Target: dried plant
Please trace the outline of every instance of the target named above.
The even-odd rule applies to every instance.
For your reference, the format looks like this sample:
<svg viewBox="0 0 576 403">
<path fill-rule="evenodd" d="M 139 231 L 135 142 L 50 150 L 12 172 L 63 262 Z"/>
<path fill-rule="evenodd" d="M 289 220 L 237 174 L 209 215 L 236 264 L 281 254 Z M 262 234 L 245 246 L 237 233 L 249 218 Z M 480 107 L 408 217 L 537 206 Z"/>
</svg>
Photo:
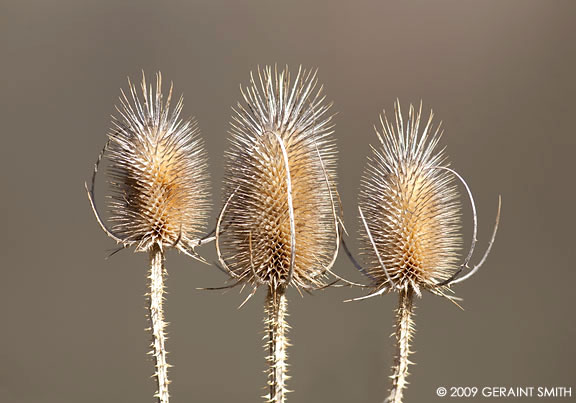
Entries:
<svg viewBox="0 0 576 403">
<path fill-rule="evenodd" d="M 216 232 L 216 245 L 221 265 L 236 279 L 236 284 L 251 285 L 253 289 L 246 301 L 254 294 L 258 286 L 263 285 L 268 289 L 265 305 L 269 370 L 268 375 L 269 394 L 264 397 L 270 402 L 284 402 L 286 398 L 286 349 L 288 345 L 286 317 L 286 290 L 289 285 L 306 290 L 323 287 L 325 276 L 334 263 L 339 246 L 338 217 L 335 205 L 336 194 L 335 183 L 336 152 L 332 138 L 331 117 L 325 114 L 331 105 L 325 104 L 321 86 L 317 88 L 316 74 L 300 69 L 293 82 L 287 69 L 280 72 L 267 66 L 262 72 L 259 68 L 257 78 L 251 75 L 251 86 L 242 91 L 245 104 L 239 102 L 231 126 L 231 146 L 226 155 L 226 171 L 224 183 L 225 203 L 218 220 Z"/>
<path fill-rule="evenodd" d="M 390 124 L 385 114 L 381 120 L 381 132 L 376 129 L 381 147 L 374 148 L 362 181 L 359 199 L 359 211 L 364 231 L 360 239 L 366 263 L 365 272 L 373 281 L 374 292 L 362 299 L 388 292 L 395 291 L 399 293 L 399 304 L 396 314 L 396 333 L 397 351 L 393 366 L 392 385 L 387 402 L 401 403 L 408 373 L 410 345 L 414 330 L 413 315 L 413 298 L 415 294 L 421 296 L 423 289 L 454 301 L 450 286 L 468 278 L 477 271 L 484 262 L 492 246 L 496 234 L 500 212 L 500 202 L 495 227 L 488 247 L 479 264 L 472 268 L 468 267 L 476 243 L 477 225 L 476 208 L 469 188 L 459 174 L 450 169 L 443 150 L 436 150 L 441 136 L 440 124 L 432 134 L 432 111 L 423 131 L 419 134 L 422 105 L 417 112 L 411 105 L 406 125 L 403 119 L 398 101 L 395 105 L 395 126 Z M 462 246 L 459 195 L 454 178 L 459 179 L 465 187 L 471 202 L 474 216 L 474 227 L 472 245 L 462 264 L 458 264 L 458 253 Z M 466 275 L 458 278 L 463 269 L 470 269 Z"/>
<path fill-rule="evenodd" d="M 165 327 L 163 307 L 164 278 L 165 274 L 164 251 L 172 247 L 198 259 L 193 248 L 200 244 L 199 237 L 204 231 L 210 206 L 208 200 L 209 190 L 207 166 L 207 159 L 195 120 L 184 121 L 179 118 L 183 103 L 182 97 L 171 111 L 172 85 L 165 99 L 162 93 L 162 78 L 158 72 L 155 89 L 147 84 L 143 74 L 141 85 L 141 99 L 135 86 L 129 81 L 130 97 L 123 92 L 117 109 L 119 116 L 113 119 L 113 127 L 107 143 L 97 161 L 88 195 L 97 220 L 106 233 L 124 248 L 134 246 L 136 251 L 148 252 L 150 257 L 149 292 L 149 311 L 153 341 L 151 346 L 156 368 L 157 392 L 155 396 L 162 403 L 169 401 L 165 338 Z M 108 181 L 111 187 L 109 203 L 111 229 L 106 225 L 96 209 L 94 198 L 95 178 L 103 155 L 109 161 L 108 172 Z"/>
</svg>

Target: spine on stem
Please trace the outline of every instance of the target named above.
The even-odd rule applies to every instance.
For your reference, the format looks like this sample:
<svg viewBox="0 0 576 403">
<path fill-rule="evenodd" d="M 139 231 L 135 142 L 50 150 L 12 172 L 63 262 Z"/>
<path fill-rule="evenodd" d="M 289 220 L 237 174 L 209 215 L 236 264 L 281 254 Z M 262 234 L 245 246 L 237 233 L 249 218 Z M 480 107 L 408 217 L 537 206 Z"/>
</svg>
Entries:
<svg viewBox="0 0 576 403">
<path fill-rule="evenodd" d="M 412 339 L 414 331 L 413 312 L 413 299 L 414 291 L 410 286 L 399 293 L 399 305 L 396 314 L 396 354 L 393 367 L 392 382 L 392 387 L 387 402 L 394 403 L 402 403 L 403 391 L 407 384 L 408 368 L 410 362 L 408 358 L 410 353 L 410 343 Z"/>
<path fill-rule="evenodd" d="M 287 348 L 289 344 L 287 337 L 287 332 L 289 328 L 286 321 L 287 311 L 287 302 L 284 287 L 271 287 L 270 285 L 266 299 L 265 310 L 266 316 L 265 320 L 266 330 L 266 343 L 265 347 L 268 351 L 267 361 L 269 365 L 268 370 L 268 378 L 269 394 L 265 397 L 268 402 L 279 403 L 285 403 L 287 391 L 285 382 L 290 378 L 287 374 Z"/>
<path fill-rule="evenodd" d="M 159 403 L 169 403 L 168 380 L 168 365 L 166 361 L 165 336 L 165 331 L 166 323 L 164 320 L 163 301 L 164 285 L 164 255 L 159 245 L 155 244 L 150 251 L 150 265 L 151 263 L 149 278 L 150 291 L 149 298 L 149 313 L 151 324 L 152 337 L 151 352 L 154 358 L 156 371 L 154 375 L 157 383 L 157 391 L 155 397 L 157 397 Z"/>
</svg>

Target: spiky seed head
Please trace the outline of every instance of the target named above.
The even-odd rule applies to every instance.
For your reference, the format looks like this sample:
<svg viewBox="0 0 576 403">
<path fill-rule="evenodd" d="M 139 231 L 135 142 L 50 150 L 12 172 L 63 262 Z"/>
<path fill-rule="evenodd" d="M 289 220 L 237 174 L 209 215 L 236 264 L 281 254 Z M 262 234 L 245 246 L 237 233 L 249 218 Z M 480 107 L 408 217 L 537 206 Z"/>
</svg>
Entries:
<svg viewBox="0 0 576 403">
<path fill-rule="evenodd" d="M 228 205 L 222 216 L 222 259 L 236 277 L 255 284 L 266 283 L 275 287 L 291 279 L 291 284 L 302 287 L 318 286 L 335 253 L 337 240 L 334 205 L 336 169 L 336 152 L 332 135 L 331 117 L 325 114 L 331 105 L 325 103 L 322 88 L 317 86 L 316 72 L 299 69 L 293 82 L 287 69 L 280 71 L 267 67 L 258 71 L 257 80 L 251 74 L 251 85 L 242 92 L 245 103 L 238 103 L 231 125 L 231 145 L 225 154 L 226 166 L 224 185 L 224 198 Z M 291 262 L 293 240 L 295 245 L 293 265 Z"/>
<path fill-rule="evenodd" d="M 117 109 L 119 115 L 113 118 L 113 128 L 109 134 L 108 151 L 105 155 L 109 161 L 108 173 L 111 190 L 109 206 L 113 233 L 130 244 L 136 244 L 136 250 L 148 250 L 154 244 L 164 247 L 175 246 L 183 251 L 194 247 L 194 241 L 204 232 L 209 212 L 209 189 L 207 159 L 195 119 L 185 121 L 179 118 L 183 103 L 182 96 L 171 111 L 172 84 L 165 98 L 162 92 L 162 78 L 159 72 L 156 77 L 156 86 L 148 85 L 143 74 L 139 92 L 129 79 L 129 96 L 123 91 Z"/>
<path fill-rule="evenodd" d="M 421 105 L 418 111 L 411 105 L 409 110 L 408 121 L 404 122 L 398 100 L 395 104 L 395 125 L 391 125 L 385 114 L 381 119 L 381 129 L 376 131 L 380 142 L 379 147 L 373 148 L 362 181 L 359 199 L 359 206 L 363 212 L 370 235 L 366 230 L 363 221 L 360 240 L 367 265 L 367 270 L 380 288 L 385 287 L 405 289 L 412 286 L 418 294 L 420 289 L 434 289 L 437 284 L 449 278 L 458 268 L 457 261 L 461 243 L 460 205 L 458 192 L 452 175 L 441 167 L 449 166 L 443 151 L 436 149 L 441 135 L 440 125 L 432 132 L 432 111 L 424 128 L 420 133 Z M 380 263 L 376 250 L 384 266 Z"/>
</svg>

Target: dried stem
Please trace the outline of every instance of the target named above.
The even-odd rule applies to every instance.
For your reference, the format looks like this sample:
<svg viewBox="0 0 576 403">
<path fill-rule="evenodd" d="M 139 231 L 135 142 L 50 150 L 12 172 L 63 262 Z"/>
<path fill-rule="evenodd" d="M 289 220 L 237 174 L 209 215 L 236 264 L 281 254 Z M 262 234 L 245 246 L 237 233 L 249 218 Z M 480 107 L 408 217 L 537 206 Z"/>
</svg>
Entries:
<svg viewBox="0 0 576 403">
<path fill-rule="evenodd" d="M 413 317 L 413 300 L 414 290 L 410 286 L 399 292 L 399 305 L 396 314 L 397 323 L 396 328 L 397 353 L 394 361 L 392 380 L 392 387 L 390 391 L 390 395 L 386 401 L 390 403 L 402 403 L 403 391 L 407 384 L 406 379 L 408 375 L 408 366 L 410 362 L 408 358 L 410 353 L 410 342 L 413 336 L 414 328 Z"/>
<path fill-rule="evenodd" d="M 165 325 L 163 308 L 164 276 L 165 272 L 164 265 L 164 254 L 158 244 L 154 244 L 150 251 L 150 263 L 151 265 L 149 277 L 150 284 L 149 305 L 149 312 L 152 328 L 152 349 L 151 353 L 154 357 L 156 371 L 154 375 L 157 382 L 157 391 L 155 397 L 158 397 L 158 403 L 168 403 L 169 399 L 168 386 L 169 382 L 167 373 L 168 369 L 168 365 L 166 361 L 165 336 Z"/>
<path fill-rule="evenodd" d="M 289 345 L 286 335 L 289 328 L 285 319 L 287 315 L 287 303 L 284 286 L 276 287 L 270 286 L 267 295 L 265 309 L 266 317 L 265 321 L 267 332 L 267 341 L 265 346 L 268 350 L 268 355 L 267 360 L 269 364 L 268 375 L 269 395 L 265 396 L 268 402 L 279 403 L 284 403 L 286 400 L 286 381 L 290 378 L 287 375 L 287 366 L 286 362 L 287 356 L 286 350 Z"/>
</svg>

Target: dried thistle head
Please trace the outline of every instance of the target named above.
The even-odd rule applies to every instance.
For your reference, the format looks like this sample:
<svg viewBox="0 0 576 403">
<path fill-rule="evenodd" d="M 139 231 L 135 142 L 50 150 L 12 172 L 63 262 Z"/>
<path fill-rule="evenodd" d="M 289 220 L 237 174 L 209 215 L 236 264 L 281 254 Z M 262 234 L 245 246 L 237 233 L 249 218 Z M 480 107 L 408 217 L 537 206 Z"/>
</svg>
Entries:
<svg viewBox="0 0 576 403">
<path fill-rule="evenodd" d="M 379 293 L 390 290 L 406 290 L 411 287 L 418 294 L 424 289 L 440 295 L 451 284 L 464 280 L 481 266 L 490 251 L 496 233 L 500 209 L 493 235 L 488 248 L 480 263 L 466 276 L 455 280 L 456 276 L 467 266 L 473 252 L 476 240 L 477 224 L 476 210 L 470 190 L 462 178 L 450 168 L 443 149 L 437 149 L 441 134 L 440 125 L 432 129 L 433 112 L 420 133 L 422 106 L 417 110 L 411 105 L 409 109 L 408 120 L 404 122 L 398 100 L 395 104 L 395 122 L 391 125 L 385 114 L 380 120 L 381 130 L 375 129 L 381 144 L 378 148 L 374 148 L 362 181 L 359 199 L 359 210 L 364 230 L 361 234 L 362 251 L 367 261 L 366 273 L 372 278 Z M 458 263 L 459 253 L 462 247 L 461 228 L 461 207 L 455 179 L 462 181 L 470 198 L 474 215 L 474 230 L 471 248 L 462 265 Z"/>
<path fill-rule="evenodd" d="M 433 133 L 431 125 L 433 114 L 431 113 L 426 125 L 420 134 L 421 105 L 417 112 L 411 104 L 407 122 L 403 122 L 400 105 L 395 103 L 395 126 L 391 125 L 384 114 L 381 131 L 376 130 L 381 146 L 374 148 L 362 181 L 359 203 L 367 228 L 361 235 L 362 249 L 368 264 L 366 268 L 379 287 L 404 289 L 411 287 L 418 292 L 422 289 L 434 289 L 436 285 L 450 278 L 458 269 L 458 251 L 462 248 L 459 195 L 451 172 L 441 168 L 449 166 L 442 150 L 436 150 L 441 134 L 438 126 Z"/>
<path fill-rule="evenodd" d="M 251 85 L 242 92 L 245 103 L 238 103 L 230 130 L 231 146 L 225 154 L 226 168 L 224 183 L 225 204 L 219 220 L 217 233 L 222 232 L 217 243 L 221 263 L 238 279 L 256 285 L 265 283 L 275 288 L 291 284 L 304 288 L 321 286 L 323 277 L 333 264 L 339 241 L 335 203 L 336 153 L 332 135 L 331 116 L 325 115 L 331 105 L 325 103 L 321 88 L 317 87 L 316 73 L 300 69 L 293 81 L 287 69 L 280 72 L 267 67 L 259 71 L 256 79 L 251 74 Z"/>
<path fill-rule="evenodd" d="M 166 97 L 162 94 L 162 77 L 158 72 L 155 87 L 147 84 L 144 75 L 139 90 L 129 81 L 129 97 L 123 90 L 117 110 L 119 115 L 113 118 L 113 130 L 108 134 L 109 140 L 103 152 L 108 162 L 108 181 L 111 187 L 111 192 L 109 204 L 111 226 L 109 230 L 97 217 L 109 235 L 126 246 L 135 244 L 137 251 L 149 250 L 156 243 L 160 248 L 175 247 L 187 253 L 193 249 L 200 235 L 204 232 L 210 208 L 207 159 L 195 120 L 180 120 L 183 101 L 182 96 L 174 108 L 170 109 L 172 97 L 172 84 Z M 89 193 L 93 202 L 93 190 Z"/>
<path fill-rule="evenodd" d="M 399 293 L 399 304 L 396 314 L 396 354 L 393 365 L 392 384 L 387 402 L 399 403 L 403 402 L 403 392 L 407 385 L 410 345 L 414 333 L 413 311 L 413 296 L 426 290 L 454 301 L 453 297 L 446 294 L 450 285 L 468 278 L 482 265 L 490 250 L 497 230 L 500 206 L 494 231 L 488 248 L 479 264 L 463 277 L 456 278 L 468 264 L 473 254 L 477 232 L 477 216 L 472 194 L 463 178 L 450 168 L 443 151 L 436 149 L 441 135 L 439 124 L 434 131 L 432 125 L 433 112 L 420 133 L 422 104 L 417 112 L 411 104 L 409 109 L 408 120 L 404 122 L 398 100 L 395 105 L 395 125 L 391 125 L 385 114 L 381 120 L 381 131 L 375 129 L 381 144 L 373 152 L 363 177 L 359 199 L 359 211 L 364 230 L 361 234 L 362 251 L 367 262 L 364 272 L 372 278 L 375 290 L 372 294 L 356 299 L 364 299 L 394 290 Z M 459 196 L 455 182 L 456 177 L 464 184 L 471 202 L 474 218 L 474 227 L 472 244 L 463 264 L 458 264 L 459 251 L 462 246 Z"/>
</svg>

